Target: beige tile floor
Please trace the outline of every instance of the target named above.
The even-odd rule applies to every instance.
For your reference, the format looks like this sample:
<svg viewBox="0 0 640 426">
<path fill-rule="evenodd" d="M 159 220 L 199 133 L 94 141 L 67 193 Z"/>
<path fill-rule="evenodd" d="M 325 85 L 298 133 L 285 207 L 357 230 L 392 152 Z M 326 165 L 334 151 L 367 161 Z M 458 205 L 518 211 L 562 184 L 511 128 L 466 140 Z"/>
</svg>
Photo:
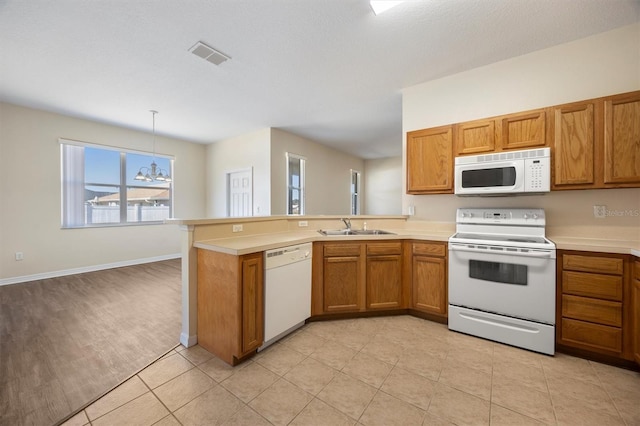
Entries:
<svg viewBox="0 0 640 426">
<path fill-rule="evenodd" d="M 448 331 L 446 326 L 408 316 L 312 322 L 239 366 L 230 367 L 199 346 L 187 349 L 180 346 L 69 420 L 65 425 L 252 425 L 501 425 L 640 425 L 640 373 L 625 370 L 561 354 L 551 357 Z"/>
</svg>

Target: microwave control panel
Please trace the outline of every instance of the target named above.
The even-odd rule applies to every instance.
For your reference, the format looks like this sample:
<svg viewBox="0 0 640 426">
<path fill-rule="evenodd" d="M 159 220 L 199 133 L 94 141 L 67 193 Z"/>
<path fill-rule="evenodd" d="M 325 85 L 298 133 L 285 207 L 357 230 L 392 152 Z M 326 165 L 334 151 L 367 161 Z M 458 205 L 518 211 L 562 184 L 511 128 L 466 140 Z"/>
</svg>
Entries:
<svg viewBox="0 0 640 426">
<path fill-rule="evenodd" d="M 546 192 L 550 191 L 550 157 L 542 157 L 540 158 L 531 158 L 525 159 L 525 191 L 530 192 Z"/>
</svg>

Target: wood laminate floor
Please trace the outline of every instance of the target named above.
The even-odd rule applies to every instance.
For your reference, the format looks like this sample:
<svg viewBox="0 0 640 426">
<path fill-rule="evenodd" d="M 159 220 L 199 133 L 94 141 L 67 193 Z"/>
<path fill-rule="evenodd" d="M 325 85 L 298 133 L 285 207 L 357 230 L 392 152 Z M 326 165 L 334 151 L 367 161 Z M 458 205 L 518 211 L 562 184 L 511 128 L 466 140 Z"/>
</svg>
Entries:
<svg viewBox="0 0 640 426">
<path fill-rule="evenodd" d="M 52 425 L 101 395 L 179 344 L 181 317 L 181 265 L 179 259 L 159 262 L 36 281 L 0 287 L 0 425 Z"/>
</svg>

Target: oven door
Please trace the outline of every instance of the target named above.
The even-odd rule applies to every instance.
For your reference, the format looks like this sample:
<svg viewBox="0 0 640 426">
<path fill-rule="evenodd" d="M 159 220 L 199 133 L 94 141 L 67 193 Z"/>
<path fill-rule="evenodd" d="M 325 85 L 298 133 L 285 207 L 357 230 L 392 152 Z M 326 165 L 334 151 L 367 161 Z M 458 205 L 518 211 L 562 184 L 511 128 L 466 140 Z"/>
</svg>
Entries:
<svg viewBox="0 0 640 426">
<path fill-rule="evenodd" d="M 532 250 L 527 253 L 514 252 L 507 254 L 502 247 L 479 249 L 463 244 L 449 243 L 449 273 L 448 287 L 450 304 L 549 324 L 555 324 L 555 302 L 556 286 L 555 263 L 555 250 Z"/>
<path fill-rule="evenodd" d="M 455 195 L 485 195 L 514 193 L 525 192 L 524 171 L 524 163 L 521 159 L 512 161 L 505 161 L 482 163 L 464 164 L 456 165 L 454 178 L 455 190 Z"/>
</svg>

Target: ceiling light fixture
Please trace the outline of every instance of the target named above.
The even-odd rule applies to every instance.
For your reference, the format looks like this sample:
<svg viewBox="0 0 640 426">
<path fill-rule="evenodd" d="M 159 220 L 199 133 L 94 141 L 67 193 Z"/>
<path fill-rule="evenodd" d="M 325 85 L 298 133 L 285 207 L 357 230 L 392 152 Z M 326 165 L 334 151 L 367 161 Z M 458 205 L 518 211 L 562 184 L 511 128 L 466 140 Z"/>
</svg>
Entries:
<svg viewBox="0 0 640 426">
<path fill-rule="evenodd" d="M 159 112 L 154 110 L 149 110 L 152 114 L 153 120 L 153 151 L 152 162 L 150 167 L 141 167 L 133 180 L 150 182 L 154 181 L 167 182 L 171 182 L 172 179 L 167 171 L 161 168 L 159 168 L 155 162 L 155 115 Z"/>
<path fill-rule="evenodd" d="M 378 15 L 398 5 L 405 0 L 371 0 L 370 3 L 372 9 L 375 15 Z"/>
<path fill-rule="evenodd" d="M 219 65 L 224 62 L 232 58 L 214 49 L 200 41 L 199 40 L 196 44 L 189 49 L 190 52 L 214 64 L 215 65 Z"/>
</svg>

